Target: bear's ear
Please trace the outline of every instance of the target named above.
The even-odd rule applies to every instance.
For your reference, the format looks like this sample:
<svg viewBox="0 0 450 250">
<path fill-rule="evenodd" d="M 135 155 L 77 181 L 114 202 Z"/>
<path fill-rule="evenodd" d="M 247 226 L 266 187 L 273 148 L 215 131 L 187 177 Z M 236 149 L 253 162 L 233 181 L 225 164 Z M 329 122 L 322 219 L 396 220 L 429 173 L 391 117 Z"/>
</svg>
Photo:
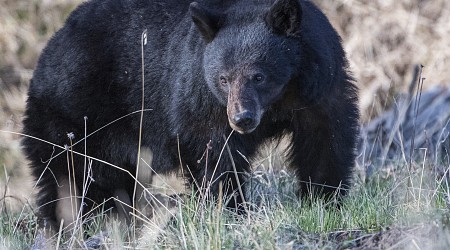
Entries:
<svg viewBox="0 0 450 250">
<path fill-rule="evenodd" d="M 193 21 L 203 38 L 207 43 L 211 42 L 214 38 L 221 25 L 221 15 L 213 11 L 207 9 L 202 6 L 196 2 L 192 2 L 189 7 L 189 10 Z"/>
<path fill-rule="evenodd" d="M 265 20 L 267 24 L 272 30 L 275 33 L 288 36 L 294 36 L 300 31 L 300 27 L 302 15 L 302 9 L 300 4 L 298 0 L 276 0 L 276 1 L 270 8 L 270 9 L 266 15 Z"/>
</svg>

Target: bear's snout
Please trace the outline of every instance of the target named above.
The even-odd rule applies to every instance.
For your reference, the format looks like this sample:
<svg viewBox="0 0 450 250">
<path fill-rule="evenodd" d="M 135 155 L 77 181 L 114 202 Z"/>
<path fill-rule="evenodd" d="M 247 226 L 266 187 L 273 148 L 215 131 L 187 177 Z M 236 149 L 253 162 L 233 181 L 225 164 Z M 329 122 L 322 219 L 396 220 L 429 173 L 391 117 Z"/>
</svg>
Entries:
<svg viewBox="0 0 450 250">
<path fill-rule="evenodd" d="M 231 117 L 231 119 L 230 124 L 232 128 L 242 134 L 250 133 L 251 132 L 257 127 L 258 123 L 257 119 L 255 114 L 250 111 L 246 110 L 245 111 L 235 114 Z"/>
</svg>

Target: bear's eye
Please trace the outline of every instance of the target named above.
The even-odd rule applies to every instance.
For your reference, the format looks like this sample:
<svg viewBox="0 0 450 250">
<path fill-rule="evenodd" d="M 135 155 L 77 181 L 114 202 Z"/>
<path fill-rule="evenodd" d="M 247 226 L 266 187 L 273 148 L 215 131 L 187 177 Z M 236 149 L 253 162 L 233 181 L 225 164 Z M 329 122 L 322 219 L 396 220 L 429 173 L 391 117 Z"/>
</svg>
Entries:
<svg viewBox="0 0 450 250">
<path fill-rule="evenodd" d="M 264 81 L 264 77 L 263 75 L 258 73 L 259 74 L 255 74 L 253 77 L 253 80 L 257 82 L 261 82 Z"/>
<path fill-rule="evenodd" d="M 227 80 L 224 76 L 220 76 L 220 83 L 225 86 L 228 84 L 227 81 Z"/>
</svg>

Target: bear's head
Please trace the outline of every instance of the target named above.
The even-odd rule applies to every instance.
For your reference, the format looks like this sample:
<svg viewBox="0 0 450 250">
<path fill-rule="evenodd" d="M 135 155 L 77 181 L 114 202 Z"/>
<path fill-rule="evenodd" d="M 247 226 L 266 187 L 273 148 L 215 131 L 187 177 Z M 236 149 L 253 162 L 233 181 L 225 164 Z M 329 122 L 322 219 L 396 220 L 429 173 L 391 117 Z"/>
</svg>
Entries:
<svg viewBox="0 0 450 250">
<path fill-rule="evenodd" d="M 282 98 L 290 82 L 294 80 L 297 75 L 301 47 L 299 35 L 302 10 L 298 0 L 277 0 L 272 5 L 258 6 L 245 6 L 245 1 L 241 1 L 223 11 L 204 7 L 194 1 L 190 6 L 190 11 L 193 21 L 206 44 L 203 60 L 203 67 L 206 81 L 210 90 L 222 105 L 226 106 L 229 124 L 233 129 L 242 134 L 253 132 L 258 126 L 264 113 L 276 102 Z"/>
</svg>

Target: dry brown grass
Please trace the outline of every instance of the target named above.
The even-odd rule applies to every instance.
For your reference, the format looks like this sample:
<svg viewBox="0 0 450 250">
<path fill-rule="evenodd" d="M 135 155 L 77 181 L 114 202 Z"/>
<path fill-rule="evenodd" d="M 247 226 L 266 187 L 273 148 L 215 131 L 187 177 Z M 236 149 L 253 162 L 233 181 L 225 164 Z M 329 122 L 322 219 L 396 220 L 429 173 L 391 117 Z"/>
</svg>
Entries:
<svg viewBox="0 0 450 250">
<path fill-rule="evenodd" d="M 425 1 L 421 0 L 316 0 L 330 19 L 342 37 L 351 63 L 352 70 L 361 90 L 361 105 L 364 121 L 385 110 L 392 101 L 392 94 L 405 90 L 415 63 L 425 65 L 424 75 L 427 79 L 424 86 L 450 83 L 450 77 L 450 1 L 446 0 Z M 0 0 L 0 129 L 5 130 L 20 131 L 28 83 L 40 52 L 53 33 L 60 27 L 68 13 L 82 0 Z M 0 193 L 5 179 L 3 167 L 11 178 L 10 189 L 12 194 L 19 194 L 24 181 L 16 177 L 25 175 L 25 163 L 19 149 L 19 137 L 11 134 L 0 132 Z M 18 195 L 21 199 L 30 193 L 23 193 Z"/>
<path fill-rule="evenodd" d="M 64 0 L 0 0 L 0 130 L 21 131 L 21 122 L 25 104 L 27 87 L 40 52 L 44 47 L 47 41 L 56 30 L 60 28 L 67 14 L 78 4 L 83 1 L 77 0 L 72 1 Z M 26 201 L 31 197 L 33 182 L 30 178 L 26 166 L 26 162 L 20 150 L 20 137 L 9 133 L 0 132 L 0 197 L 6 197 L 7 209 L 21 208 Z"/>
<path fill-rule="evenodd" d="M 414 64 L 421 64 L 425 66 L 424 74 L 427 79 L 424 87 L 437 84 L 446 84 L 450 83 L 450 36 L 450 2 L 446 0 L 423 1 L 423 0 L 342 0 L 335 1 L 319 0 L 320 5 L 331 20 L 341 35 L 350 60 L 352 69 L 361 89 L 361 107 L 363 111 L 363 117 L 366 122 L 369 117 L 369 110 L 371 105 L 392 101 L 392 94 L 401 91 L 405 91 L 410 80 Z M 384 105 L 378 106 L 375 115 L 384 110 Z"/>
</svg>

